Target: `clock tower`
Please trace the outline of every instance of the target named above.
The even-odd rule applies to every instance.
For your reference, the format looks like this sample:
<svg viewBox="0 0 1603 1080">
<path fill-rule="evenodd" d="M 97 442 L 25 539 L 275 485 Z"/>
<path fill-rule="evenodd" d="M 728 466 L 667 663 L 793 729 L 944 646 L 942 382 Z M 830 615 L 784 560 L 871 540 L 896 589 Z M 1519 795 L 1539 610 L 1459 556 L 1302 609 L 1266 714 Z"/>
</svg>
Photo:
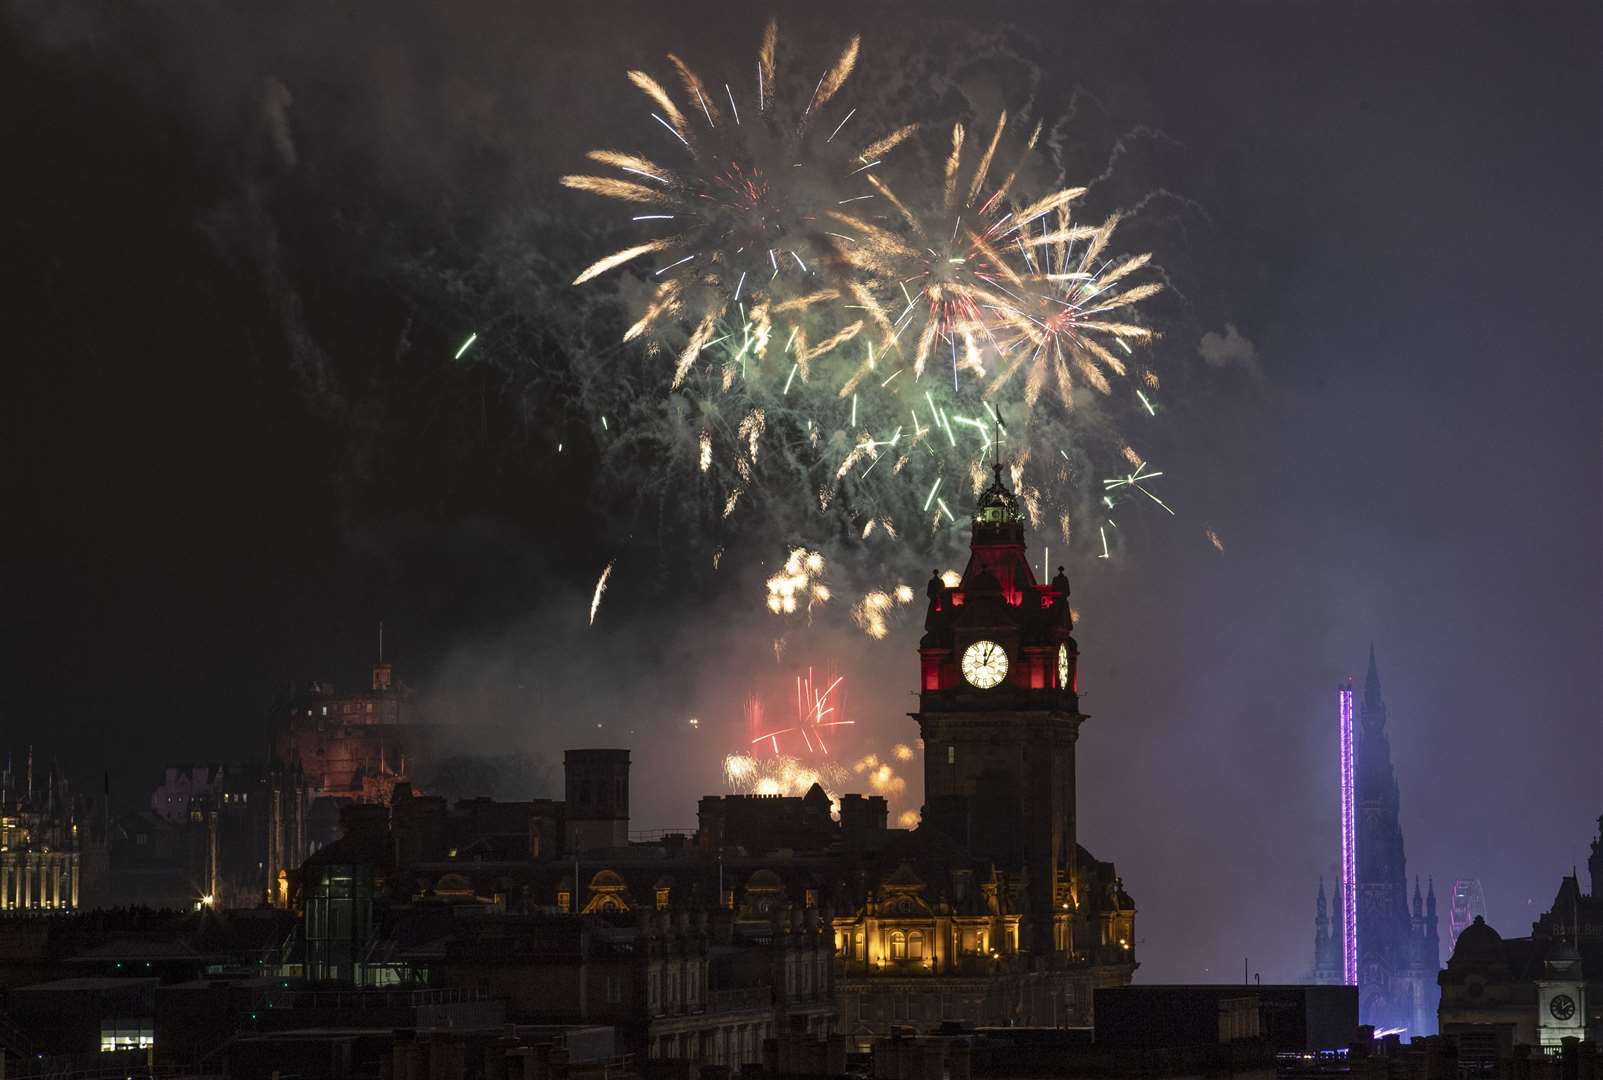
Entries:
<svg viewBox="0 0 1603 1080">
<path fill-rule="evenodd" d="M 994 483 L 981 494 L 972 521 L 971 554 L 959 585 L 947 587 L 937 575 L 928 584 L 929 607 L 920 648 L 920 703 L 916 714 L 925 748 L 925 823 L 992 861 L 1021 890 L 1021 949 L 1039 955 L 1073 951 L 1072 915 L 1080 903 L 1075 818 L 1075 744 L 1082 721 L 1076 692 L 1077 646 L 1073 636 L 1068 581 L 1061 568 L 1049 584 L 1038 584 L 1026 557 L 1023 517 L 1016 496 L 1005 488 L 998 463 Z"/>
</svg>

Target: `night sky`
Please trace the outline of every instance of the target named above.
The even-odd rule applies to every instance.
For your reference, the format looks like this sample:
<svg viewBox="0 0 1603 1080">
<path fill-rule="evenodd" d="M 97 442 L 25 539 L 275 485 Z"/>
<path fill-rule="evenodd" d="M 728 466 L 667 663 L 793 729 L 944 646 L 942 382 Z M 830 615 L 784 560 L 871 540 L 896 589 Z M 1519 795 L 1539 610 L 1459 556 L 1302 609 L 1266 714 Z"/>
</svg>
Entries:
<svg viewBox="0 0 1603 1080">
<path fill-rule="evenodd" d="M 550 760 L 584 742 L 635 748 L 635 828 L 690 824 L 697 796 L 713 791 L 748 688 L 783 683 L 759 582 L 782 546 L 754 524 L 717 575 L 693 536 L 657 543 L 600 471 L 594 422 L 564 392 L 563 364 L 612 362 L 613 349 L 553 340 L 567 281 L 607 249 L 583 225 L 606 209 L 555 183 L 613 129 L 643 114 L 622 73 L 676 48 L 707 69 L 747 70 L 766 14 L 748 5 L 589 5 L 553 18 L 539 3 L 20 4 L 0 21 L 0 126 L 7 146 L 0 270 L 7 638 L 0 665 L 0 742 L 92 784 L 109 768 L 119 801 L 133 806 L 167 763 L 262 756 L 268 706 L 290 680 L 362 684 L 384 620 L 388 655 L 475 751 L 501 752 L 510 738 Z M 1080 840 L 1118 868 L 1137 903 L 1141 981 L 1235 979 L 1245 956 L 1266 981 L 1304 978 L 1311 964 L 1314 889 L 1337 864 L 1335 685 L 1378 652 L 1412 874 L 1434 875 L 1444 905 L 1453 878 L 1479 877 L 1499 931 L 1522 934 L 1584 852 L 1603 806 L 1603 321 L 1603 155 L 1598 104 L 1603 12 L 1596 4 L 1015 4 L 979 21 L 982 5 L 781 5 L 781 22 L 822 56 L 854 28 L 864 33 L 863 81 L 880 51 L 962 55 L 970 40 L 1005 40 L 1037 78 L 1037 114 L 1069 117 L 1067 162 L 1089 174 L 1113 165 L 1103 207 L 1145 205 L 1135 227 L 1174 285 L 1158 356 L 1176 388 L 1154 445 L 1177 516 L 1140 518 L 1117 560 L 1070 556 L 1081 656 Z M 849 675 L 862 748 L 911 740 L 917 619 L 873 643 L 847 625 L 809 631 Z M 451 354 L 497 305 L 516 314 L 530 369 Z M 619 563 L 595 628 L 586 628 L 591 585 L 609 558 Z"/>
</svg>

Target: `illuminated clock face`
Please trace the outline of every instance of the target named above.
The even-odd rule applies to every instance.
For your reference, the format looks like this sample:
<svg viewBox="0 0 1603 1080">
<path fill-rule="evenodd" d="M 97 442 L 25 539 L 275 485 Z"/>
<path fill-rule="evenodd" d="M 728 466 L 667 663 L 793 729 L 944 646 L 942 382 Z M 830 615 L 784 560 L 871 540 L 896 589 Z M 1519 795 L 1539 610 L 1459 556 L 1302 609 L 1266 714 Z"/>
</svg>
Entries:
<svg viewBox="0 0 1603 1080">
<path fill-rule="evenodd" d="M 1058 688 L 1067 689 L 1069 684 L 1069 658 L 1066 644 L 1060 644 L 1058 652 Z"/>
<path fill-rule="evenodd" d="M 1550 1002 L 1549 1010 L 1554 1018 L 1561 1021 L 1566 1021 L 1572 1018 L 1576 1011 L 1575 1001 L 1568 994 L 1560 994 L 1553 997 Z"/>
<path fill-rule="evenodd" d="M 1005 678 L 1008 668 L 1008 660 L 1005 650 L 995 642 L 981 640 L 973 643 L 965 651 L 962 658 L 961 667 L 965 679 L 977 688 L 986 689 L 996 686 Z"/>
</svg>

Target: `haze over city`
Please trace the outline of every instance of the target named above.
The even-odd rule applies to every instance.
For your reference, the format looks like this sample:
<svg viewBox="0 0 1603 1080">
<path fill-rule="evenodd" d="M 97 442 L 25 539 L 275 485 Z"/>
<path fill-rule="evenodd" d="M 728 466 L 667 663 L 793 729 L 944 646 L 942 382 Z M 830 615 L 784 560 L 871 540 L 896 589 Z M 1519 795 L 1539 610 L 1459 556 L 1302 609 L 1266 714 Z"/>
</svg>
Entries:
<svg viewBox="0 0 1603 1080">
<path fill-rule="evenodd" d="M 13 3 L 0 23 L 8 206 L 0 328 L 9 363 L 5 603 L 14 632 L 0 669 L 0 743 L 136 810 L 167 766 L 267 758 L 269 717 L 292 682 L 364 690 L 379 652 L 443 731 L 437 756 L 501 761 L 500 799 L 561 799 L 565 749 L 628 748 L 631 830 L 695 829 L 698 798 L 728 791 L 727 758 L 756 746 L 750 700 L 790 716 L 800 674 L 843 678 L 834 796 L 883 788 L 896 819 L 924 809 L 920 654 L 930 570 L 963 572 L 976 500 L 995 478 L 1050 505 L 1022 520 L 1035 582 L 1067 574 L 1078 652 L 1077 839 L 1135 897 L 1138 983 L 1310 980 L 1316 890 L 1341 879 L 1337 686 L 1377 658 L 1410 881 L 1480 880 L 1489 923 L 1513 938 L 1549 909 L 1558 877 L 1585 865 L 1602 807 L 1603 379 L 1596 6 L 776 4 L 782 59 L 818 79 L 857 33 L 862 49 L 833 109 L 860 106 L 853 153 L 903 122 L 920 124 L 874 177 L 938 198 L 954 122 L 965 123 L 964 177 L 999 129 L 992 187 L 1016 158 L 1031 200 L 1077 185 L 1074 225 L 1118 221 L 1105 258 L 1152 257 L 1123 281 L 1163 286 L 1115 315 L 1141 330 L 1106 338 L 1128 374 L 1027 398 L 1023 371 L 992 399 L 963 361 L 964 327 L 947 324 L 929 371 L 949 407 L 881 382 L 901 364 L 911 384 L 916 326 L 861 383 L 845 383 L 881 332 L 866 313 L 805 327 L 812 345 L 859 318 L 850 364 L 793 385 L 778 292 L 762 395 L 730 399 L 719 379 L 754 355 L 699 353 L 684 389 L 671 385 L 700 315 L 622 342 L 663 281 L 655 255 L 574 285 L 597 260 L 639 241 L 642 209 L 561 182 L 605 169 L 594 148 L 690 172 L 664 110 L 625 75 L 643 69 L 688 102 L 667 51 L 715 85 L 754 78 L 769 11 L 733 4 L 100 5 Z M 768 584 L 796 548 L 820 553 L 831 596 L 773 613 Z M 889 315 L 904 318 L 895 276 L 859 257 Z M 752 312 L 729 295 L 721 335 L 754 334 Z M 874 592 L 886 595 L 882 637 L 870 631 Z M 922 448 L 944 447 L 938 488 Z"/>
</svg>

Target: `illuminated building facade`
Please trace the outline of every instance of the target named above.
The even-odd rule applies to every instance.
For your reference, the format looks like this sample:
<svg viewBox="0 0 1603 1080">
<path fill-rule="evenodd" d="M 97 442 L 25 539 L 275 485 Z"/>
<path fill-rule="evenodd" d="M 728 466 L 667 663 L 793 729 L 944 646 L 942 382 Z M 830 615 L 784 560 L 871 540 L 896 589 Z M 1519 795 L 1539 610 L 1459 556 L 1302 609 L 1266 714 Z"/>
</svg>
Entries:
<svg viewBox="0 0 1603 1080">
<path fill-rule="evenodd" d="M 925 804 L 921 826 L 901 843 L 886 845 L 872 881 L 835 920 L 843 1027 L 861 1041 L 900 1025 L 932 1030 L 945 1020 L 1052 1027 L 1089 1024 L 1093 988 L 1128 984 L 1135 969 L 1134 905 L 1111 864 L 1099 862 L 1077 843 L 1075 770 L 1078 734 L 1087 717 L 1078 710 L 1077 657 L 1066 575 L 1038 584 L 1026 556 L 1023 513 L 997 467 L 995 483 L 981 495 L 972 521 L 971 556 L 958 586 L 948 588 L 937 575 L 928 585 L 929 606 L 920 651 L 919 727 L 925 750 Z"/>
<path fill-rule="evenodd" d="M 386 800 L 354 798 L 358 753 L 329 748 L 351 738 L 340 717 L 375 718 L 365 735 L 406 730 L 406 702 L 387 694 L 302 698 L 281 730 L 280 750 L 308 763 L 308 794 L 342 792 L 338 837 L 285 870 L 283 902 L 304 916 L 295 950 L 308 978 L 362 986 L 423 985 L 449 990 L 489 989 L 506 1000 L 508 1020 L 536 1023 L 572 1017 L 622 1025 L 636 1054 L 738 1067 L 759 1062 L 763 1040 L 779 1033 L 842 1035 L 862 1049 L 897 1027 L 931 1033 L 952 1020 L 986 1026 L 1087 1027 L 1095 989 L 1127 985 L 1136 967 L 1133 905 L 1114 869 L 1079 846 L 1076 825 L 1076 744 L 1083 723 L 1076 687 L 1078 657 L 1065 575 L 1038 585 L 1027 562 L 1022 512 L 998 470 L 974 513 L 971 559 L 958 585 L 932 581 L 919 661 L 919 710 L 912 715 L 925 742 L 927 804 L 917 829 L 890 828 L 883 797 L 846 794 L 835 819 L 829 796 L 817 784 L 803 796 L 713 795 L 700 800 L 696 830 L 631 836 L 628 750 L 567 750 L 563 800 L 444 800 L 397 779 Z"/>
<path fill-rule="evenodd" d="M 406 776 L 408 757 L 421 733 L 415 691 L 394 680 L 392 665 L 381 661 L 374 667 L 370 689 L 340 694 L 330 685 L 315 682 L 294 689 L 275 713 L 271 728 L 272 757 L 277 762 L 299 767 L 313 796 L 334 796 L 361 802 L 388 802 L 395 782 Z"/>
<path fill-rule="evenodd" d="M 102 834 L 90 826 L 88 802 L 71 798 L 67 783 L 53 764 L 49 769 L 43 783 L 36 786 L 31 748 L 22 777 L 15 776 L 9 762 L 0 778 L 0 916 L 71 912 L 80 908 L 84 889 L 85 855 L 91 848 L 89 870 L 101 865 Z"/>
<path fill-rule="evenodd" d="M 1409 1037 L 1434 1034 L 1437 999 L 1436 977 L 1441 963 L 1434 882 L 1422 896 L 1417 877 L 1410 902 L 1403 837 L 1399 819 L 1400 795 L 1390 754 L 1386 709 L 1372 647 L 1357 725 L 1353 725 L 1352 693 L 1350 687 L 1339 690 L 1342 785 L 1342 881 L 1337 903 L 1339 926 L 1325 916 L 1323 885 L 1316 905 L 1315 976 L 1317 981 L 1358 984 L 1361 1021 L 1379 1030 L 1405 1032 Z"/>
<path fill-rule="evenodd" d="M 328 684 L 314 682 L 294 689 L 275 711 L 270 727 L 272 777 L 266 796 L 266 886 L 270 903 L 281 906 L 288 904 L 289 873 L 320 848 L 336 839 L 341 808 L 351 804 L 388 805 L 397 784 L 407 780 L 409 765 L 426 734 L 418 713 L 416 691 L 395 680 L 392 665 L 380 659 L 373 670 L 369 689 L 341 694 Z"/>
</svg>

